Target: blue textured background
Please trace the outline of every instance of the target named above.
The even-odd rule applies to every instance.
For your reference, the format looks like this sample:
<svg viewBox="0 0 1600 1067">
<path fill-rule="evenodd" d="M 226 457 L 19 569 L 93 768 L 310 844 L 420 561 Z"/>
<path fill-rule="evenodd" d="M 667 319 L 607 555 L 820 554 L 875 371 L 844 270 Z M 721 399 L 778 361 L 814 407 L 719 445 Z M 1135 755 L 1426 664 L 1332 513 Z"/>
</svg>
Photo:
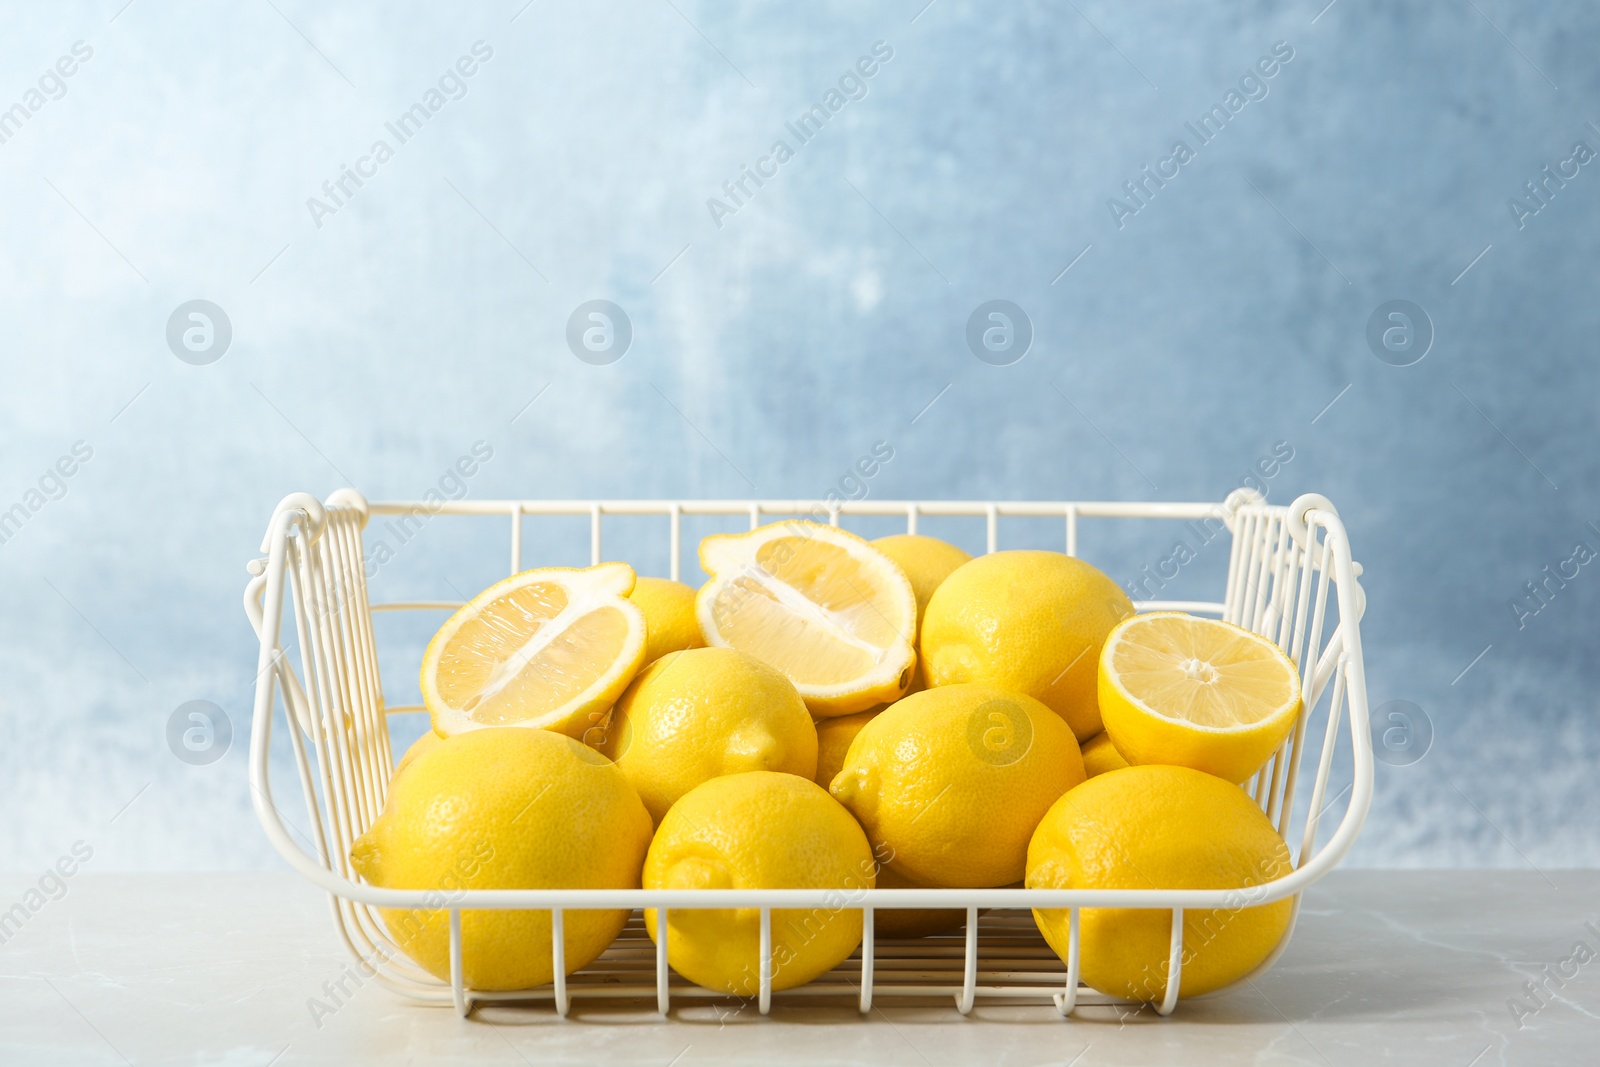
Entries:
<svg viewBox="0 0 1600 1067">
<path fill-rule="evenodd" d="M 78 40 L 94 55 L 0 147 L 1 509 L 12 507 L 80 440 L 94 456 L 0 545 L 0 866 L 34 872 L 85 838 L 98 869 L 245 868 L 279 864 L 250 814 L 243 759 L 254 648 L 238 599 L 268 514 L 284 493 L 356 485 L 374 499 L 421 496 L 478 440 L 494 449 L 470 496 L 822 496 L 878 440 L 895 451 L 868 487 L 875 498 L 1219 499 L 1281 441 L 1294 451 L 1269 484 L 1274 501 L 1317 490 L 1337 502 L 1365 571 L 1371 701 L 1412 700 L 1432 719 L 1434 747 L 1413 766 L 1379 765 L 1374 809 L 1352 861 L 1372 865 L 1588 866 L 1600 862 L 1596 634 L 1600 580 L 1587 565 L 1521 626 L 1509 602 L 1580 541 L 1598 549 L 1595 250 L 1600 170 L 1589 164 L 1519 228 L 1506 202 L 1581 140 L 1600 150 L 1600 16 L 1587 4 L 1254 4 L 1242 15 L 1215 5 L 900 3 L 790 6 L 536 0 L 397 11 L 381 5 L 107 3 L 8 6 L 0 42 L 0 108 L 18 102 Z M 1281 40 L 1294 51 L 1267 89 L 1120 229 L 1107 204 Z M 503 568 L 502 528 L 447 528 L 438 520 L 379 577 L 389 591 L 444 597 Z M 746 205 L 716 226 L 706 205 L 879 40 L 894 56 Z M 480 39 L 494 55 L 349 201 L 317 225 L 306 205 Z M 215 700 L 233 717 L 234 747 L 218 764 L 190 768 L 167 750 L 166 718 L 189 699 Z M 1379 361 L 1363 337 L 1373 308 L 1396 297 L 1422 304 L 1437 329 L 1428 357 L 1406 368 Z M 1037 335 L 1014 366 L 984 365 L 964 345 L 967 315 L 996 296 L 1023 306 Z M 596 297 L 625 308 L 635 339 L 620 363 L 591 367 L 565 347 L 567 315 Z M 235 336 L 220 362 L 191 367 L 167 350 L 167 317 L 195 297 L 224 307 Z M 1165 545 L 1116 530 L 1085 536 L 1083 552 L 1125 580 Z M 583 524 L 530 539 L 530 553 L 577 563 Z M 1020 524 L 1007 543 L 1052 543 L 1058 528 Z M 393 701 L 411 699 L 411 664 L 389 664 Z M 644 528 L 617 541 L 663 569 Z"/>
</svg>

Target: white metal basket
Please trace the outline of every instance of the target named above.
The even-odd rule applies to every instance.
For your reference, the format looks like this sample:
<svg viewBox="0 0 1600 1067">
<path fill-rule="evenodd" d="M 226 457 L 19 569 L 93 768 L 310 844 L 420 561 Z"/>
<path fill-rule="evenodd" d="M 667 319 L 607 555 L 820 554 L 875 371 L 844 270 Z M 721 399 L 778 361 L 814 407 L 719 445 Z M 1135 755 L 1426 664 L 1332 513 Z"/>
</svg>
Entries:
<svg viewBox="0 0 1600 1067">
<path fill-rule="evenodd" d="M 785 516 L 816 514 L 817 506 L 803 501 L 464 501 L 372 504 L 348 488 L 321 502 L 303 492 L 284 499 L 272 517 L 244 602 L 260 642 L 249 770 L 255 811 L 269 838 L 288 863 L 329 894 L 336 928 L 360 967 L 394 990 L 417 1001 L 451 1005 L 463 1016 L 485 1001 L 549 1001 L 564 1016 L 574 998 L 653 998 L 664 1015 L 674 997 L 725 997 L 672 976 L 665 949 L 648 940 L 637 909 L 757 908 L 761 914 L 758 1010 L 768 1012 L 772 998 L 771 916 L 773 908 L 860 908 L 864 937 L 858 952 L 830 973 L 779 997 L 849 996 L 866 1013 L 876 998 L 953 998 L 964 1015 L 978 999 L 1052 1005 L 1065 1017 L 1078 1005 L 1119 1003 L 1078 984 L 1078 909 L 1098 907 L 1152 908 L 1171 911 L 1170 957 L 1159 1014 L 1175 1008 L 1183 953 L 1183 910 L 1239 908 L 1239 890 L 874 889 L 852 892 L 842 905 L 838 890 L 394 890 L 362 882 L 347 862 L 351 845 L 382 810 L 393 763 L 386 715 L 420 709 L 384 706 L 372 615 L 387 611 L 444 613 L 459 606 L 457 601 L 369 604 L 362 538 L 369 517 L 415 515 L 504 516 L 510 524 L 510 572 L 521 571 L 524 521 L 551 516 L 587 516 L 592 562 L 601 562 L 603 526 L 611 516 L 659 516 L 667 520 L 671 577 L 677 578 L 684 516 L 747 516 L 751 527 Z M 985 519 L 988 552 L 997 549 L 1002 519 L 1051 517 L 1064 523 L 1065 551 L 1076 555 L 1080 523 L 1109 519 L 1222 522 L 1232 536 L 1226 587 L 1219 601 L 1135 601 L 1140 610 L 1169 609 L 1221 616 L 1273 639 L 1301 667 L 1305 709 L 1287 741 L 1247 788 L 1286 839 L 1290 834 L 1303 754 L 1311 749 L 1315 773 L 1293 871 L 1248 892 L 1251 905 L 1298 896 L 1349 852 L 1369 808 L 1373 770 L 1359 621 L 1365 603 L 1343 525 L 1327 499 L 1311 494 L 1274 507 L 1249 490 L 1237 490 L 1221 503 L 854 501 L 829 505 L 828 520 L 865 515 L 902 517 L 910 533 L 924 516 L 967 516 Z M 485 993 L 463 985 L 460 912 L 477 909 L 549 909 L 552 915 L 554 982 L 542 988 Z M 444 984 L 406 959 L 377 916 L 378 907 L 449 910 L 452 981 Z M 563 913 L 590 908 L 636 909 L 620 937 L 598 960 L 568 976 L 564 964 Z M 281 695 L 291 744 L 310 827 L 302 848 L 281 813 L 270 780 L 273 717 Z M 905 941 L 875 938 L 873 914 L 882 908 L 961 908 L 967 913 L 963 933 Z M 1348 726 L 1352 777 L 1343 814 L 1331 836 L 1317 842 L 1327 792 L 1342 723 Z M 1031 908 L 1070 909 L 1071 949 L 1064 964 L 1036 932 Z M 283 642 L 286 597 L 292 604 L 298 671 Z M 1328 709 L 1319 747 L 1306 725 L 1322 704 Z M 1268 969 L 1289 942 L 1294 921 L 1255 974 Z"/>
</svg>

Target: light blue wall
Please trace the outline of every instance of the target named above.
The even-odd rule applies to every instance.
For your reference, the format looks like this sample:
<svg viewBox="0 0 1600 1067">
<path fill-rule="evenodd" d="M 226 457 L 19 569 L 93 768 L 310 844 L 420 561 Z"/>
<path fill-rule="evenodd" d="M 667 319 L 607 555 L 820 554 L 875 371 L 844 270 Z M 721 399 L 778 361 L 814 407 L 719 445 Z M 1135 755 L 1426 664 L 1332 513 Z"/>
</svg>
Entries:
<svg viewBox="0 0 1600 1067">
<path fill-rule="evenodd" d="M 1373 705 L 1408 699 L 1432 720 L 1434 747 L 1414 766 L 1378 766 L 1377 799 L 1353 861 L 1378 865 L 1592 865 L 1598 861 L 1597 568 L 1587 565 L 1521 626 L 1509 601 L 1582 542 L 1597 549 L 1595 244 L 1600 168 L 1587 164 L 1520 226 L 1506 203 L 1580 141 L 1600 150 L 1600 19 L 1589 5 L 1359 2 L 1233 5 L 895 3 L 810 5 L 508 2 L 400 12 L 387 5 L 9 5 L 0 42 L 0 107 L 17 102 L 80 40 L 94 53 L 0 147 L 1 509 L 12 506 L 78 441 L 93 454 L 0 548 L 0 866 L 33 871 L 85 839 L 99 869 L 276 865 L 249 809 L 243 752 L 254 651 L 238 598 L 271 506 L 287 492 L 355 485 L 375 499 L 420 496 L 480 440 L 494 455 L 467 483 L 471 496 L 821 496 L 879 440 L 895 451 L 869 487 L 880 498 L 1219 499 L 1277 446 L 1293 450 L 1269 484 L 1274 501 L 1317 490 L 1337 502 L 1367 573 L 1366 645 Z M 503 569 L 502 530 L 439 521 L 379 574 L 388 591 L 447 597 Z M 190 699 L 214 700 L 233 718 L 233 750 L 212 766 L 185 766 L 164 740 L 171 711 Z M 1036 334 L 1026 358 L 1002 368 L 975 359 L 963 336 L 972 309 L 997 297 L 1022 306 Z M 568 314 L 590 299 L 614 300 L 632 321 L 632 348 L 608 367 L 580 362 L 564 343 Z M 1392 298 L 1425 307 L 1437 337 L 1420 363 L 1391 367 L 1367 347 L 1367 317 Z M 173 309 L 200 297 L 224 308 L 234 336 L 220 361 L 197 367 L 176 359 L 164 336 Z M 893 54 L 808 144 L 785 129 L 879 42 Z M 385 129 L 480 40 L 493 54 L 406 144 Z M 1280 41 L 1293 55 L 1206 145 L 1183 126 L 1217 104 Z M 795 154 L 720 227 L 705 203 L 780 138 Z M 1107 201 L 1182 138 L 1195 155 L 1120 228 Z M 1085 534 L 1084 553 L 1124 580 L 1168 547 L 1121 528 Z M 319 226 L 306 202 L 383 137 L 395 156 Z M 530 556 L 578 562 L 581 529 L 529 539 Z M 615 541 L 658 572 L 666 563 L 641 527 Z M 387 665 L 392 701 L 412 699 L 411 660 Z M 1054 525 L 1010 530 L 1008 544 L 1054 543 Z M 1190 573 L 1214 584 L 1214 559 Z"/>
</svg>

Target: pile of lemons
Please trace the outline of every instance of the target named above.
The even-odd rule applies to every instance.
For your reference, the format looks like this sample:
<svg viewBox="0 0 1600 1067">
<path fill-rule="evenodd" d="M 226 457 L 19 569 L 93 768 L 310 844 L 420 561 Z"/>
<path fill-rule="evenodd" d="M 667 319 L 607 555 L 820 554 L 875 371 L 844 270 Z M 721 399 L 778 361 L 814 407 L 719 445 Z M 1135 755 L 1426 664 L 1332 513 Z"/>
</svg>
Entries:
<svg viewBox="0 0 1600 1067">
<path fill-rule="evenodd" d="M 905 534 L 869 542 L 838 528 L 795 520 L 702 541 L 703 588 L 637 575 L 625 564 L 527 570 L 485 590 L 446 621 L 423 656 L 420 685 L 434 726 L 397 764 L 382 813 L 351 850 L 352 868 L 374 886 L 439 891 L 491 888 L 838 889 L 843 895 L 876 887 L 1189 888 L 1246 890 L 1289 872 L 1290 851 L 1241 785 L 1281 746 L 1302 710 L 1296 667 L 1268 640 L 1233 625 L 1179 613 L 1137 613 L 1119 585 L 1080 559 L 1049 551 L 1001 551 L 975 558 L 938 538 Z M 759 910 L 678 908 L 644 921 L 676 972 L 706 987 L 745 997 L 758 990 Z M 1082 978 L 1093 988 L 1135 1001 L 1165 996 L 1169 911 L 1085 908 L 1080 921 Z M 1290 901 L 1215 911 L 1187 911 L 1181 995 L 1196 995 L 1236 982 L 1266 959 L 1288 928 Z M 476 911 L 462 913 L 464 979 L 474 989 L 508 991 L 552 981 L 550 912 Z M 772 913 L 772 988 L 807 983 L 845 960 L 862 941 L 862 912 L 847 905 Z M 433 975 L 449 977 L 448 912 L 388 910 L 383 918 L 400 947 Z M 563 956 L 569 972 L 592 962 L 623 929 L 625 910 L 566 912 Z M 915 938 L 959 928 L 963 911 L 931 908 L 878 911 L 877 936 Z M 1070 937 L 1066 911 L 1035 911 L 1039 931 L 1064 958 Z"/>
</svg>

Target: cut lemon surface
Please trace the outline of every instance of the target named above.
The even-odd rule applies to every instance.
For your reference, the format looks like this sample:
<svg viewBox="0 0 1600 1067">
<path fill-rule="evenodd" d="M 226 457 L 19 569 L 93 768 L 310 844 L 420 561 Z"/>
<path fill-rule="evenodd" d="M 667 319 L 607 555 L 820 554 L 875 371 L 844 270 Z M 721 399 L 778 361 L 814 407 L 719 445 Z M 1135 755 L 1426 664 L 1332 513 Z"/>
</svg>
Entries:
<svg viewBox="0 0 1600 1067">
<path fill-rule="evenodd" d="M 516 726 L 550 729 L 578 738 L 611 706 L 641 665 L 646 645 L 646 623 L 639 608 L 626 599 L 636 582 L 633 568 L 621 563 L 607 563 L 589 568 L 540 568 L 519 573 L 488 588 L 457 611 L 432 638 L 423 658 L 419 685 L 436 733 L 447 736 L 485 727 Z"/>
<path fill-rule="evenodd" d="M 1132 765 L 1161 764 L 1190 767 L 1239 783 L 1255 773 L 1287 737 L 1301 709 L 1301 681 L 1292 660 L 1271 640 L 1230 623 L 1174 612 L 1156 612 L 1130 617 L 1114 628 L 1106 639 L 1099 663 L 1099 703 L 1107 734 L 1118 752 Z"/>
<path fill-rule="evenodd" d="M 899 565 L 862 538 L 834 527 L 797 520 L 768 525 L 743 534 L 707 536 L 701 543 L 699 560 L 711 579 L 697 594 L 696 607 L 700 628 L 709 645 L 733 647 L 777 668 L 789 677 L 815 716 L 846 715 L 898 699 L 910 685 L 915 661 L 917 606 L 911 583 Z"/>
</svg>

